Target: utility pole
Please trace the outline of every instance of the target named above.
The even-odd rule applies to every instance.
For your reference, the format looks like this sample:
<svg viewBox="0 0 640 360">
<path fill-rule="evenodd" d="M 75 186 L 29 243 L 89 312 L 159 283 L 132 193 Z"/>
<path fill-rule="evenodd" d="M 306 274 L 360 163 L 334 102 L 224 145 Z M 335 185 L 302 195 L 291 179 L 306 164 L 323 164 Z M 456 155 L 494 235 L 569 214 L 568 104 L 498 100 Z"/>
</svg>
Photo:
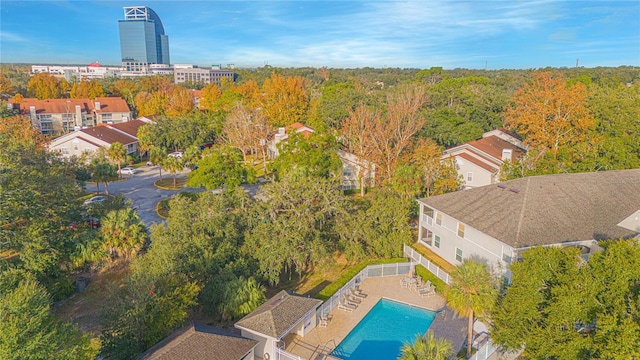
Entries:
<svg viewBox="0 0 640 360">
<path fill-rule="evenodd" d="M 579 58 L 577 58 L 576 61 L 576 69 L 579 65 Z"/>
<path fill-rule="evenodd" d="M 487 71 L 488 61 L 489 60 L 485 60 L 485 71 Z"/>
</svg>

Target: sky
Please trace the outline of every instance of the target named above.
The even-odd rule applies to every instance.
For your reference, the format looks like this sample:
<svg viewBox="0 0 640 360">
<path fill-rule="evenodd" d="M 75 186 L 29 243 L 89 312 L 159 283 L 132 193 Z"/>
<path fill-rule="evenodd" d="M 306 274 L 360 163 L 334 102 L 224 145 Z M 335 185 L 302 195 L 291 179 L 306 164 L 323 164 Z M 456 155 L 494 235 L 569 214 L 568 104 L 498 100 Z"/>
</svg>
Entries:
<svg viewBox="0 0 640 360">
<path fill-rule="evenodd" d="M 427 68 L 431 67 L 485 69 L 526 69 L 552 67 L 585 67 L 630 65 L 640 67 L 640 1 L 595 1 L 513 0 L 440 1 L 436 0 L 410 1 L 361 1 L 353 0 L 331 1 L 126 1 L 26 1 L 0 0 L 0 63 L 56 64 L 87 64 L 97 61 L 104 65 L 120 65 L 118 20 L 123 19 L 123 6 L 148 6 L 158 14 L 169 37 L 170 56 L 172 64 L 194 64 L 203 66 L 232 64 L 241 68 L 252 68 L 270 65 L 275 67 L 384 68 Z"/>
</svg>

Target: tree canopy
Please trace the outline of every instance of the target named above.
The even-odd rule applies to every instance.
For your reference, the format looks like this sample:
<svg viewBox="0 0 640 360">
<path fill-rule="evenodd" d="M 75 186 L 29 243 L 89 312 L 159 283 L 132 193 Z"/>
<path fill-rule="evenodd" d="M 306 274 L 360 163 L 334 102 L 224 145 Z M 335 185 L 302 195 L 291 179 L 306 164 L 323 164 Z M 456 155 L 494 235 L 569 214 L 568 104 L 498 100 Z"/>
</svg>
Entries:
<svg viewBox="0 0 640 360">
<path fill-rule="evenodd" d="M 512 283 L 501 297 L 492 316 L 493 321 L 492 340 L 509 349 L 519 349 L 524 346 L 526 356 L 537 359 L 559 358 L 566 359 L 613 359 L 632 358 L 640 356 L 640 351 L 637 345 L 640 341 L 640 274 L 639 270 L 640 246 L 634 239 L 602 242 L 604 250 L 593 255 L 586 261 L 581 258 L 579 249 L 573 248 L 535 248 L 522 254 L 524 260 L 511 265 Z"/>
</svg>

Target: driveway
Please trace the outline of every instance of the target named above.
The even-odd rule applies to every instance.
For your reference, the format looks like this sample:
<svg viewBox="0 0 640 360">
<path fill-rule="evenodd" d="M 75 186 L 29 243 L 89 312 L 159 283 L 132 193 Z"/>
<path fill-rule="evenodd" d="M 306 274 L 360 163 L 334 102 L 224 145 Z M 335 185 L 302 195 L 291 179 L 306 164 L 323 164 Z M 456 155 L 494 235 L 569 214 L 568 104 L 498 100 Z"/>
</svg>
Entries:
<svg viewBox="0 0 640 360">
<path fill-rule="evenodd" d="M 204 189 L 185 188 L 181 190 L 163 190 L 154 186 L 154 182 L 160 178 L 158 167 L 154 166 L 143 166 L 136 169 L 141 171 L 133 175 L 123 175 L 125 180 L 109 183 L 109 193 L 114 195 L 121 194 L 132 201 L 134 209 L 135 207 L 141 219 L 148 227 L 154 223 L 164 223 L 164 219 L 160 218 L 156 212 L 156 204 L 160 201 L 168 198 L 175 194 L 183 191 L 196 192 L 202 192 Z M 86 190 L 92 192 L 96 192 L 96 184 L 87 184 Z M 185 169 L 185 170 L 176 176 L 184 178 L 189 171 Z M 162 173 L 163 178 L 172 176 L 164 170 Z M 104 192 L 104 184 L 100 184 L 100 190 Z"/>
<path fill-rule="evenodd" d="M 165 223 L 165 220 L 159 217 L 156 212 L 156 204 L 163 199 L 167 199 L 177 193 L 185 191 L 197 193 L 204 191 L 204 188 L 197 189 L 191 188 L 186 188 L 179 190 L 166 190 L 160 189 L 154 186 L 154 182 L 160 178 L 159 174 L 159 170 L 157 166 L 143 166 L 138 168 L 139 172 L 133 175 L 123 175 L 125 180 L 109 183 L 109 193 L 114 195 L 121 194 L 131 200 L 141 219 L 147 227 L 154 223 Z M 251 196 L 254 196 L 258 190 L 259 186 L 255 185 L 242 185 Z M 90 192 L 96 192 L 96 184 L 87 184 L 86 190 Z M 185 178 L 187 173 L 191 170 L 186 169 L 177 175 L 178 178 Z M 162 174 L 163 178 L 172 177 L 172 175 L 163 170 Z M 104 192 L 104 184 L 100 184 L 100 190 Z"/>
</svg>

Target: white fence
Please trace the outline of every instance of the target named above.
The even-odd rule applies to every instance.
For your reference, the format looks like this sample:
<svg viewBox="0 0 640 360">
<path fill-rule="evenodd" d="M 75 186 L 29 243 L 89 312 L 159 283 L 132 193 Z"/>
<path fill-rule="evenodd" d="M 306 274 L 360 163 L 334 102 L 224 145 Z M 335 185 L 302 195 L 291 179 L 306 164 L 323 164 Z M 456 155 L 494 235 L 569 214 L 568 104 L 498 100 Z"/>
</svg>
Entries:
<svg viewBox="0 0 640 360">
<path fill-rule="evenodd" d="M 408 274 L 413 263 L 406 262 L 404 263 L 383 264 L 377 265 L 370 265 L 365 268 L 356 275 L 340 289 L 329 299 L 327 300 L 318 308 L 316 314 L 320 319 L 330 313 L 333 309 L 339 305 L 341 299 L 343 299 L 344 295 L 350 295 L 349 289 L 352 288 L 359 284 L 367 278 L 372 277 L 392 276 Z"/>
<path fill-rule="evenodd" d="M 274 346 L 274 348 L 275 360 L 304 360 L 300 357 L 292 354 L 285 351 L 285 350 L 281 349 L 276 346 Z"/>
<path fill-rule="evenodd" d="M 404 247 L 404 254 L 415 262 L 423 266 L 432 273 L 442 280 L 447 284 L 450 284 L 450 278 L 449 274 L 436 265 L 409 246 L 405 244 Z"/>
<path fill-rule="evenodd" d="M 471 360 L 485 360 L 489 358 L 498 348 L 498 346 L 497 346 L 492 343 L 490 339 L 473 355 L 473 356 L 468 359 Z"/>
</svg>

